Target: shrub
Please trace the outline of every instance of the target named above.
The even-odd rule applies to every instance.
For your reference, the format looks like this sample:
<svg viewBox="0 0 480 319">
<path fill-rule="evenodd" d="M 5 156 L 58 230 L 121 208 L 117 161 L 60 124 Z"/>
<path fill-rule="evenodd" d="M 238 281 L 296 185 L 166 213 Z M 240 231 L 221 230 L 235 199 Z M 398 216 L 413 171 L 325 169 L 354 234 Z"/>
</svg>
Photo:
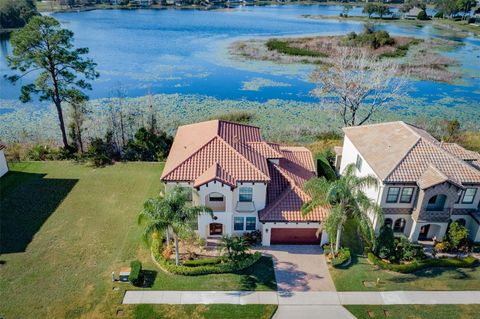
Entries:
<svg viewBox="0 0 480 319">
<path fill-rule="evenodd" d="M 128 142 L 124 150 L 124 159 L 131 161 L 160 161 L 166 159 L 174 139 L 163 131 L 156 132 L 152 130 L 144 128 L 140 128 L 135 134 L 134 138 Z"/>
<path fill-rule="evenodd" d="M 262 232 L 259 230 L 255 230 L 253 231 L 244 233 L 243 236 L 244 240 L 246 240 L 250 245 L 254 245 L 260 243 L 261 243 L 262 237 Z"/>
<path fill-rule="evenodd" d="M 374 49 L 377 49 L 383 46 L 395 44 L 395 40 L 390 36 L 388 32 L 384 31 L 373 31 L 368 25 L 363 32 L 359 34 L 357 34 L 354 32 L 349 33 L 345 39 L 350 45 L 361 46 L 368 46 Z"/>
<path fill-rule="evenodd" d="M 428 16 L 425 10 L 423 10 L 419 12 L 417 16 L 417 19 L 420 20 L 428 20 Z"/>
<path fill-rule="evenodd" d="M 340 267 L 346 263 L 350 260 L 351 254 L 349 248 L 341 248 L 338 253 L 332 261 L 332 266 L 335 267 Z"/>
<path fill-rule="evenodd" d="M 227 112 L 214 115 L 209 118 L 211 120 L 215 120 L 215 119 L 233 122 L 242 123 L 247 123 L 254 119 L 255 114 L 253 112 L 249 111 L 230 111 L 232 112 Z"/>
<path fill-rule="evenodd" d="M 448 232 L 448 238 L 450 245 L 451 243 L 451 248 L 456 249 L 458 249 L 466 245 L 468 241 L 468 236 L 469 232 L 466 228 L 455 221 L 451 223 Z"/>
<path fill-rule="evenodd" d="M 118 158 L 118 153 L 116 150 L 116 146 L 113 140 L 113 132 L 107 132 L 105 139 L 97 138 L 92 139 L 86 153 L 87 158 L 89 158 L 95 167 L 99 167 L 107 165 L 112 164 L 114 159 Z"/>
<path fill-rule="evenodd" d="M 167 260 L 169 260 L 171 257 L 173 253 L 173 249 L 172 245 L 168 244 L 167 244 L 163 250 L 162 252 L 162 256 Z"/>
<path fill-rule="evenodd" d="M 132 261 L 130 265 L 131 267 L 131 271 L 129 277 L 129 281 L 134 285 L 139 285 L 143 282 L 143 278 L 142 265 L 140 261 L 136 260 L 134 261 Z"/>
<path fill-rule="evenodd" d="M 409 273 L 413 272 L 427 268 L 436 267 L 447 267 L 466 268 L 470 268 L 474 267 L 478 265 L 478 260 L 471 256 L 464 258 L 448 258 L 430 259 L 416 260 L 410 263 L 400 264 L 394 264 L 388 263 L 382 260 L 373 254 L 374 253 L 368 252 L 368 259 L 370 262 L 383 269 L 403 273 Z"/>
<path fill-rule="evenodd" d="M 376 242 L 376 246 L 374 251 L 376 255 L 381 257 L 382 258 L 388 258 L 394 254 L 395 248 L 395 241 L 394 234 L 392 228 L 386 225 L 385 225 L 381 227 L 379 235 Z"/>
<path fill-rule="evenodd" d="M 321 52 L 313 51 L 303 48 L 299 48 L 290 46 L 288 42 L 276 39 L 269 39 L 266 44 L 267 48 L 271 51 L 276 51 L 288 55 L 298 56 L 319 57 L 327 57 L 327 55 Z"/>
<path fill-rule="evenodd" d="M 232 262 L 233 261 L 228 262 L 220 263 L 212 265 L 206 265 L 191 267 L 183 265 L 176 265 L 164 259 L 152 245 L 152 252 L 154 259 L 158 262 L 162 269 L 173 274 L 179 275 L 192 276 L 211 274 L 230 273 L 240 271 L 249 267 L 253 265 L 260 260 L 262 256 L 260 252 L 255 252 L 254 254 L 246 255 L 244 259 L 238 261 Z"/>
<path fill-rule="evenodd" d="M 448 241 L 443 241 L 441 242 L 436 244 L 434 248 L 436 252 L 444 252 L 449 250 L 449 245 Z"/>
<path fill-rule="evenodd" d="M 237 261 L 243 259 L 246 255 L 246 253 L 250 247 L 250 243 L 242 237 L 232 236 L 226 235 L 228 236 L 223 236 L 219 244 L 219 248 L 225 249 L 227 254 L 227 258 L 232 261 Z"/>
<path fill-rule="evenodd" d="M 217 257 L 218 258 L 195 259 L 197 260 L 187 260 L 183 262 L 183 265 L 189 267 L 195 267 L 207 265 L 215 265 L 225 261 L 225 258 L 221 257 Z"/>
</svg>

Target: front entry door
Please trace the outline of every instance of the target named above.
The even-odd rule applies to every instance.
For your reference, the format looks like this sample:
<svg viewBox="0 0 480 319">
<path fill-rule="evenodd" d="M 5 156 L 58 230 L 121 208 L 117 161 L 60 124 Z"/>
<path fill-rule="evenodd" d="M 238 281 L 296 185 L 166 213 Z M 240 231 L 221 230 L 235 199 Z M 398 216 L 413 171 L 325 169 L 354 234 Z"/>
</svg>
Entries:
<svg viewBox="0 0 480 319">
<path fill-rule="evenodd" d="M 211 223 L 209 227 L 210 227 L 210 235 L 222 235 L 223 231 L 223 225 L 219 223 Z"/>
<path fill-rule="evenodd" d="M 426 225 L 425 225 L 421 227 L 419 235 L 418 240 L 424 240 L 428 239 L 427 236 L 429 231 L 430 225 L 430 224 Z"/>
</svg>

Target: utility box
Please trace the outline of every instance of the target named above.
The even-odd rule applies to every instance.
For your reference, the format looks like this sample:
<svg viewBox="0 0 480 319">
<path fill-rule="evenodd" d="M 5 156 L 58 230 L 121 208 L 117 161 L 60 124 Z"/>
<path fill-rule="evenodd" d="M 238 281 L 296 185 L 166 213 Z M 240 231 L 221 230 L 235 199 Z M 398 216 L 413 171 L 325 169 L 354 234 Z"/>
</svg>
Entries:
<svg viewBox="0 0 480 319">
<path fill-rule="evenodd" d="M 129 280 L 129 276 L 131 272 L 131 267 L 122 267 L 119 274 L 119 281 L 124 282 L 128 282 Z"/>
</svg>

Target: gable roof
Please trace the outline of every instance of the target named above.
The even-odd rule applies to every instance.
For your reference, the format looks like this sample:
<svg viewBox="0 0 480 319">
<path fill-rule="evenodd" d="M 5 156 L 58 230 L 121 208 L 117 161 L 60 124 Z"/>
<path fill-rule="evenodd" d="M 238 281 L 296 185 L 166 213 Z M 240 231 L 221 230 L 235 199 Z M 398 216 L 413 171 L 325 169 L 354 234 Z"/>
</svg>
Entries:
<svg viewBox="0 0 480 319">
<path fill-rule="evenodd" d="M 324 207 L 317 207 L 310 213 L 304 216 L 301 212 L 301 208 L 303 204 L 311 199 L 307 193 L 303 190 L 304 185 L 308 180 L 316 175 L 313 163 L 313 159 L 310 151 L 303 147 L 281 147 L 284 158 L 280 159 L 279 164 L 269 163 L 269 168 L 271 180 L 267 188 L 267 207 L 259 212 L 259 220 L 263 222 L 303 222 L 307 221 L 320 222 L 324 220 L 328 213 L 328 208 Z"/>
<path fill-rule="evenodd" d="M 400 121 L 369 125 L 358 127 L 344 128 L 345 135 L 350 139 L 362 156 L 382 181 L 389 182 L 404 182 L 415 183 L 426 173 L 433 174 L 429 167 L 433 166 L 439 173 L 444 175 L 455 184 L 480 184 L 480 171 L 470 165 L 458 156 L 460 153 L 468 157 L 473 155 L 459 146 L 445 146 L 424 130 L 409 124 Z"/>
</svg>

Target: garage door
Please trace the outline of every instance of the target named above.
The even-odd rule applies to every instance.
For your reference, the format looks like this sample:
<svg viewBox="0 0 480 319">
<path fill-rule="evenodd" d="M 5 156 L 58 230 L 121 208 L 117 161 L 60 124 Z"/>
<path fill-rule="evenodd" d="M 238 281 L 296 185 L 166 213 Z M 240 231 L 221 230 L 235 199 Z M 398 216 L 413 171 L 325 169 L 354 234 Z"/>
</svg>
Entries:
<svg viewBox="0 0 480 319">
<path fill-rule="evenodd" d="M 309 245 L 320 244 L 321 234 L 318 230 L 318 228 L 271 228 L 271 244 L 288 244 L 305 245 Z"/>
</svg>

